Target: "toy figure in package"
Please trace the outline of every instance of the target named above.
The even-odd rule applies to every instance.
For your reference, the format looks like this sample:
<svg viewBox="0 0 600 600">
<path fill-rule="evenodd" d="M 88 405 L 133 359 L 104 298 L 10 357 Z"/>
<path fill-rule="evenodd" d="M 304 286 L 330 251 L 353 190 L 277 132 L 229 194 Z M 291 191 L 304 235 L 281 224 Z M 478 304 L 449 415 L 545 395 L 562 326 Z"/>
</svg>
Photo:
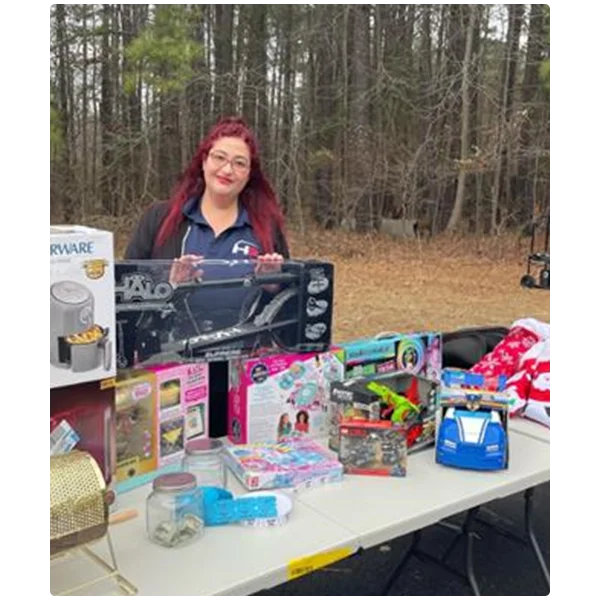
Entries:
<svg viewBox="0 0 600 600">
<path fill-rule="evenodd" d="M 402 477 L 406 476 L 406 464 L 407 448 L 405 434 L 405 430 L 402 425 L 387 421 L 379 421 L 355 420 L 351 419 L 343 423 L 340 428 L 340 444 L 339 459 L 344 468 L 344 472 L 349 474 L 378 475 Z"/>
<path fill-rule="evenodd" d="M 168 260 L 140 260 L 136 261 L 118 261 L 115 267 L 115 283 L 117 326 L 117 359 L 119 367 L 141 366 L 188 359 L 221 360 L 250 354 L 258 349 L 276 347 L 297 352 L 326 351 L 330 346 L 333 299 L 333 264 L 317 261 L 284 261 L 280 272 L 256 273 L 256 260 L 203 260 L 193 267 L 187 265 L 182 277 L 182 264 Z"/>
<path fill-rule="evenodd" d="M 406 442 L 409 453 L 433 444 L 435 439 L 436 410 L 439 386 L 435 381 L 405 373 L 396 373 L 373 378 L 356 378 L 343 382 L 332 382 L 330 391 L 329 446 L 332 450 L 338 451 L 340 446 L 340 426 L 349 419 L 360 419 L 373 422 L 383 420 L 402 425 L 406 432 Z"/>
<path fill-rule="evenodd" d="M 441 394 L 438 432 L 436 442 L 436 461 L 441 464 L 459 468 L 478 470 L 499 470 L 508 468 L 509 445 L 508 424 L 509 399 L 504 392 L 494 392 L 486 390 L 462 389 L 446 387 Z"/>
</svg>

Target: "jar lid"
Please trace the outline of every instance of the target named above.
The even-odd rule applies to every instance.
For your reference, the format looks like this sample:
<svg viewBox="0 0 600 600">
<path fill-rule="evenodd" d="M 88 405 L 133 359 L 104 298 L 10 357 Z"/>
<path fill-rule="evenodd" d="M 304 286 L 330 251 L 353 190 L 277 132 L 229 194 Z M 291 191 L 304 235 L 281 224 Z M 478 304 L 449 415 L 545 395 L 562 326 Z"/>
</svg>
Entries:
<svg viewBox="0 0 600 600">
<path fill-rule="evenodd" d="M 159 491 L 183 491 L 193 489 L 196 487 L 197 483 L 196 477 L 192 473 L 184 472 L 176 472 L 174 473 L 168 473 L 155 478 L 153 482 L 153 489 Z"/>
<path fill-rule="evenodd" d="M 221 451 L 223 447 L 223 442 L 218 439 L 199 439 L 190 441 L 186 446 L 186 453 L 192 455 L 196 455 L 216 453 Z"/>
</svg>

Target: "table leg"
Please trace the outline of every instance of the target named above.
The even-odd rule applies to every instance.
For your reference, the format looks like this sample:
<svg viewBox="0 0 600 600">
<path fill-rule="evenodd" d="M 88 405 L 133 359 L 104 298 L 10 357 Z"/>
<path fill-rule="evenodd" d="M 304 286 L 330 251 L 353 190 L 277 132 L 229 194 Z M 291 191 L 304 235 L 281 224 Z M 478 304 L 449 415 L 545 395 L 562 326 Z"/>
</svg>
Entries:
<svg viewBox="0 0 600 600">
<path fill-rule="evenodd" d="M 422 536 L 422 530 L 415 531 L 409 548 L 404 555 L 401 561 L 390 576 L 385 585 L 381 595 L 388 595 L 393 585 L 397 580 L 408 562 L 413 556 L 420 559 L 429 561 L 453 575 L 467 582 L 476 596 L 480 595 L 479 587 L 475 575 L 473 561 L 473 541 L 477 535 L 473 530 L 475 519 L 479 506 L 469 510 L 463 525 L 449 528 L 459 531 L 448 550 L 444 554 L 442 560 L 419 548 L 419 544 Z M 465 550 L 465 567 L 466 575 L 449 566 L 446 561 L 449 555 L 461 539 L 466 539 Z M 440 522 L 439 525 L 448 526 L 448 523 Z"/>
<path fill-rule="evenodd" d="M 478 596 L 482 594 L 480 594 L 479 587 L 475 576 L 473 564 L 473 540 L 474 536 L 472 532 L 468 531 L 467 534 L 465 552 L 465 566 L 468 580 L 472 588 L 474 595 Z"/>
<path fill-rule="evenodd" d="M 454 539 L 441 558 L 441 563 L 446 563 L 449 557 L 458 544 L 462 539 L 466 539 L 465 550 L 465 569 L 468 581 L 473 591 L 474 595 L 479 596 L 480 595 L 479 587 L 475 576 L 473 560 L 473 550 L 474 538 L 478 537 L 474 530 L 474 527 L 477 515 L 481 507 L 477 506 L 469 510 L 466 518 L 463 524 L 457 528 L 459 532 Z"/>
<path fill-rule="evenodd" d="M 527 534 L 527 539 L 515 534 L 507 528 L 495 522 L 504 520 L 493 511 L 488 509 L 483 509 L 477 517 L 477 522 L 493 530 L 497 533 L 507 538 L 526 546 L 531 543 L 536 558 L 548 587 L 550 588 L 549 570 L 546 564 L 533 529 L 533 500 L 534 488 L 528 488 L 525 492 L 525 530 Z M 493 521 L 483 518 L 486 513 L 492 516 Z M 507 523 L 512 524 L 511 522 L 504 519 Z"/>
<path fill-rule="evenodd" d="M 388 579 L 382 591 L 381 595 L 388 595 L 393 585 L 410 559 L 416 553 L 421 538 L 422 530 L 418 530 L 412 533 L 412 539 L 411 544 L 402 559 Z"/>
<path fill-rule="evenodd" d="M 525 493 L 525 525 L 528 536 L 549 589 L 550 587 L 550 580 L 549 571 L 542 554 L 533 528 L 532 518 L 533 508 L 533 498 L 534 488 L 528 488 Z"/>
</svg>

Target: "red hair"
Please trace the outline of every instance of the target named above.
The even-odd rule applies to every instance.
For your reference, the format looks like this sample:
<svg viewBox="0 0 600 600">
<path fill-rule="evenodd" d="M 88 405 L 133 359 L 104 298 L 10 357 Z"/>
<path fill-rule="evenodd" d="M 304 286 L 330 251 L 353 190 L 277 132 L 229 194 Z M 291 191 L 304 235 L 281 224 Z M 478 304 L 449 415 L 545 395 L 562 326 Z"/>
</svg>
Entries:
<svg viewBox="0 0 600 600">
<path fill-rule="evenodd" d="M 283 215 L 276 195 L 270 183 L 261 170 L 257 141 L 252 131 L 243 119 L 235 117 L 227 117 L 220 120 L 199 144 L 195 154 L 176 185 L 169 200 L 170 205 L 167 215 L 160 228 L 155 243 L 155 248 L 163 245 L 175 232 L 184 220 L 182 209 L 191 196 L 196 195 L 201 198 L 205 185 L 202 165 L 216 140 L 223 137 L 241 138 L 249 147 L 251 163 L 249 180 L 239 196 L 241 204 L 246 208 L 252 228 L 261 246 L 264 253 L 273 253 L 275 224 L 284 236 Z"/>
</svg>

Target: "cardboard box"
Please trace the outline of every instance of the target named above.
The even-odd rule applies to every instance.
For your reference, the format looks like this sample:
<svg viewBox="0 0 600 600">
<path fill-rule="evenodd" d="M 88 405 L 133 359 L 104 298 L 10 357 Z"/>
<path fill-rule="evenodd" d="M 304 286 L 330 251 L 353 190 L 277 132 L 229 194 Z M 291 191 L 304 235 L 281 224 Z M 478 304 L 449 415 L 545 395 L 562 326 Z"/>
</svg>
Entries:
<svg viewBox="0 0 600 600">
<path fill-rule="evenodd" d="M 158 395 L 155 375 L 149 372 L 124 370 L 119 373 L 116 384 L 116 489 L 120 492 L 150 482 L 156 475 L 159 453 L 158 442 Z"/>
<path fill-rule="evenodd" d="M 55 388 L 108 378 L 116 375 L 115 354 L 115 313 L 113 236 L 110 232 L 79 226 L 51 226 L 50 231 L 50 387 Z"/>
<path fill-rule="evenodd" d="M 406 477 L 407 447 L 404 428 L 389 421 L 381 421 L 353 420 L 342 421 L 340 428 L 340 444 L 339 459 L 344 468 L 344 472 L 348 474 Z"/>
<path fill-rule="evenodd" d="M 439 382 L 442 370 L 442 346 L 441 334 L 432 332 L 396 334 L 378 338 L 366 338 L 339 344 L 344 351 L 345 379 L 351 379 L 357 377 L 369 377 L 401 372 L 421 376 Z"/>
<path fill-rule="evenodd" d="M 209 379 L 207 363 L 191 363 L 187 364 L 172 364 L 148 368 L 155 375 L 158 398 L 158 419 L 157 417 L 159 448 L 158 469 L 174 464 L 180 465 L 185 452 L 185 447 L 189 441 L 208 437 L 208 415 Z"/>
<path fill-rule="evenodd" d="M 406 442 L 409 453 L 434 444 L 435 438 L 436 413 L 439 396 L 439 383 L 426 378 L 406 373 L 395 373 L 371 378 L 357 378 L 341 382 L 332 383 L 330 397 L 329 446 L 334 451 L 340 451 L 340 427 L 346 420 L 358 419 L 373 422 L 401 417 L 401 421 L 406 430 Z M 394 412 L 396 408 L 392 398 L 386 397 L 390 394 L 402 396 L 405 400 L 395 416 Z"/>
<path fill-rule="evenodd" d="M 248 260 L 252 255 L 247 243 L 239 246 L 239 260 L 204 260 L 174 284 L 172 274 L 173 260 L 155 260 L 117 261 L 115 268 L 115 286 L 118 329 L 118 359 L 120 367 L 145 367 L 151 364 L 189 360 L 223 360 L 254 355 L 256 348 L 266 348 L 273 352 L 278 348 L 300 352 L 324 352 L 330 348 L 333 307 L 333 264 L 320 261 L 283 261 L 281 272 L 256 275 L 256 261 Z"/>
<path fill-rule="evenodd" d="M 237 444 L 260 442 L 271 442 L 291 436 L 321 437 L 327 434 L 327 418 L 330 382 L 343 379 L 342 355 L 338 348 L 324 353 L 289 354 L 271 355 L 258 358 L 233 360 L 230 364 L 228 431 L 229 440 Z"/>
</svg>

